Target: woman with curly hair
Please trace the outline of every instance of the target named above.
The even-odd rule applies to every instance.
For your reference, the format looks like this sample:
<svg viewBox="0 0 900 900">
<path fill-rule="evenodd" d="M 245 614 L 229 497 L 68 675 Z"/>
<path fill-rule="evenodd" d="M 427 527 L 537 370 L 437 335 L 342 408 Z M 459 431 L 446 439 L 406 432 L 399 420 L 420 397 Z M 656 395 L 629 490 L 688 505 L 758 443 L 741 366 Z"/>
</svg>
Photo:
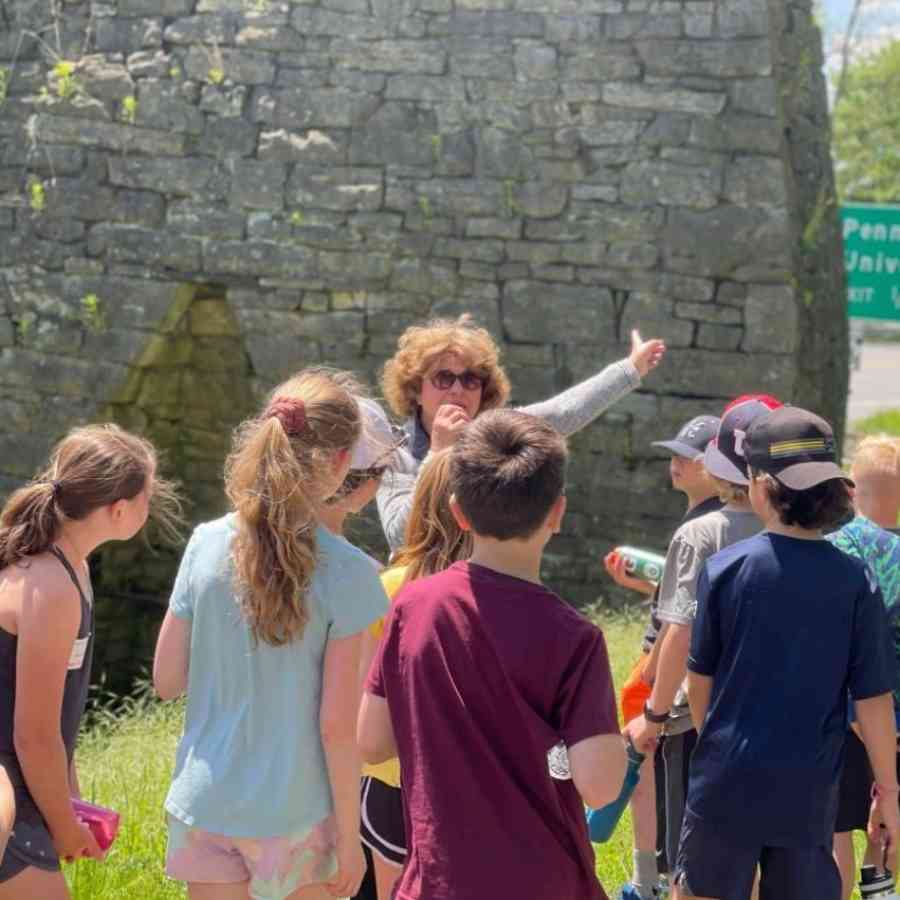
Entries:
<svg viewBox="0 0 900 900">
<path fill-rule="evenodd" d="M 395 466 L 382 483 L 376 498 L 383 531 L 393 551 L 402 544 L 420 466 L 430 452 L 452 447 L 465 425 L 482 412 L 505 405 L 510 393 L 510 383 L 499 361 L 499 348 L 487 330 L 476 325 L 467 314 L 455 320 L 440 319 L 408 328 L 400 337 L 397 351 L 384 367 L 382 378 L 383 395 L 395 414 L 405 419 L 406 448 L 398 453 Z M 589 424 L 620 398 L 638 386 L 645 375 L 659 363 L 666 349 L 663 341 L 656 339 L 644 341 L 636 330 L 631 333 L 631 351 L 629 356 L 604 368 L 601 372 L 548 400 L 525 407 L 521 410 L 544 419 L 566 437 Z"/>
</svg>

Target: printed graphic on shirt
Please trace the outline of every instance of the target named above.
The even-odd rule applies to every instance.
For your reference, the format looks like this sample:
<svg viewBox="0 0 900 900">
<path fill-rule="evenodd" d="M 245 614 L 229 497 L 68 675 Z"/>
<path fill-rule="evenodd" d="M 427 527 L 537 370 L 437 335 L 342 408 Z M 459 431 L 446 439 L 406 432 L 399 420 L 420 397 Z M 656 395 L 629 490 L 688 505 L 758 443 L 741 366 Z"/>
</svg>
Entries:
<svg viewBox="0 0 900 900">
<path fill-rule="evenodd" d="M 79 670 L 83 666 L 90 635 L 83 638 L 76 639 L 73 645 L 68 665 L 68 670 Z"/>
<path fill-rule="evenodd" d="M 828 540 L 842 551 L 864 562 L 870 586 L 874 593 L 874 586 L 880 588 L 891 628 L 896 660 L 900 661 L 900 537 L 882 528 L 863 516 L 858 516 L 837 531 L 826 536 Z M 895 709 L 900 710 L 900 666 L 898 666 L 897 678 L 893 693 Z"/>
<path fill-rule="evenodd" d="M 566 746 L 564 742 L 559 742 L 547 752 L 547 758 L 549 773 L 552 778 L 558 780 L 571 780 L 571 773 L 569 759 Z"/>
</svg>

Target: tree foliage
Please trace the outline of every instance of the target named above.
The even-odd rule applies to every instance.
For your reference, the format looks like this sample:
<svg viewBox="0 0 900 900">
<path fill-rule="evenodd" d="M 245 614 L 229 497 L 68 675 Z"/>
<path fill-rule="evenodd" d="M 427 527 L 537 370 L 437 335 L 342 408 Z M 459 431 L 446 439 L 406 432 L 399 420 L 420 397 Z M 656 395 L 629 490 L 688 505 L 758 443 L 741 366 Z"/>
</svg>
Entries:
<svg viewBox="0 0 900 900">
<path fill-rule="evenodd" d="M 895 40 L 871 56 L 852 63 L 847 67 L 844 88 L 839 97 L 834 112 L 834 151 L 839 194 L 843 201 L 900 202 L 900 40 Z"/>
</svg>

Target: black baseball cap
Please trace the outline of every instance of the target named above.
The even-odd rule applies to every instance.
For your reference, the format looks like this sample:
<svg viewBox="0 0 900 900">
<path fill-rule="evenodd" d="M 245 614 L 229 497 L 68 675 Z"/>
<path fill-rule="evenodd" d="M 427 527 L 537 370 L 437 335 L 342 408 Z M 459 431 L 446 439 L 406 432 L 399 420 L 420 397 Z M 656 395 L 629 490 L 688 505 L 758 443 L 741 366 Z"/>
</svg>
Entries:
<svg viewBox="0 0 900 900">
<path fill-rule="evenodd" d="M 801 408 L 786 406 L 774 410 L 754 422 L 747 433 L 745 443 L 746 460 L 751 469 L 767 473 L 789 488 L 800 491 L 807 490 L 828 480 L 842 479 L 852 485 L 852 481 L 837 463 L 835 442 L 832 428 L 825 420 L 813 413 Z"/>
<path fill-rule="evenodd" d="M 745 486 L 749 484 L 749 480 L 744 447 L 747 431 L 753 423 L 773 409 L 781 406 L 781 402 L 769 395 L 751 394 L 738 397 L 725 408 L 716 437 L 706 448 L 704 456 L 704 464 L 707 471 L 715 477 L 730 483 Z"/>
<path fill-rule="evenodd" d="M 692 419 L 681 428 L 673 440 L 651 442 L 653 446 L 666 449 L 679 456 L 694 460 L 702 456 L 708 444 L 715 436 L 720 424 L 719 418 L 711 415 L 701 415 Z"/>
</svg>

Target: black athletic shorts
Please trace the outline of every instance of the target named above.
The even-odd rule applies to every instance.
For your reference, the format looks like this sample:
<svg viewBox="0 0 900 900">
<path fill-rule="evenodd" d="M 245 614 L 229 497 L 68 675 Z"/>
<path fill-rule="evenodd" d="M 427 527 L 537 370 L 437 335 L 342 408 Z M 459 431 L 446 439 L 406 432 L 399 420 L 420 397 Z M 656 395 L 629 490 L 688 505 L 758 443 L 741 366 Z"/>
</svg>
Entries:
<svg viewBox="0 0 900 900">
<path fill-rule="evenodd" d="M 838 810 L 834 832 L 841 833 L 866 829 L 871 805 L 871 791 L 874 777 L 865 747 L 855 732 L 849 729 L 846 744 L 845 759 L 840 781 Z"/>
<path fill-rule="evenodd" d="M 361 796 L 361 841 L 381 858 L 394 866 L 401 867 L 405 865 L 407 856 L 401 789 L 388 785 L 376 778 L 366 777 L 362 778 Z"/>
<path fill-rule="evenodd" d="M 0 866 L 0 883 L 11 880 L 27 868 L 32 867 L 48 871 L 59 871 L 60 863 L 48 827 L 29 794 L 16 791 L 16 818 Z"/>
</svg>

